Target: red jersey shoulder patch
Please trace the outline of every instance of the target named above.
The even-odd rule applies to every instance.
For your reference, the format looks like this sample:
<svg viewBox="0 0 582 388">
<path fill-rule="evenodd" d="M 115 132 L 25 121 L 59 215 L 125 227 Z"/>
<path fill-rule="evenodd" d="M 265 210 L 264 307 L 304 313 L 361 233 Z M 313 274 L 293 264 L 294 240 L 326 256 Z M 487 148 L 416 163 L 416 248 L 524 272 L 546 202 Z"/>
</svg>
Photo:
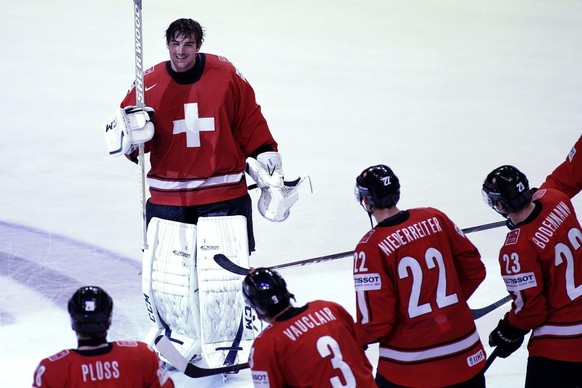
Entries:
<svg viewBox="0 0 582 388">
<path fill-rule="evenodd" d="M 542 198 L 546 192 L 546 189 L 538 189 L 534 194 L 532 197 L 532 200 L 536 200 Z"/>
<path fill-rule="evenodd" d="M 505 244 L 503 245 L 513 245 L 517 244 L 520 232 L 520 229 L 516 229 L 511 231 L 507 234 Z"/>
<path fill-rule="evenodd" d="M 67 356 L 70 352 L 69 350 L 62 350 L 62 351 L 49 357 L 48 358 L 49 361 L 54 362 Z"/>
<path fill-rule="evenodd" d="M 116 344 L 121 347 L 137 347 L 138 345 L 139 344 L 135 341 L 119 340 L 120 341 L 115 341 Z"/>
<path fill-rule="evenodd" d="M 368 241 L 375 231 L 375 229 L 372 229 L 366 233 L 361 239 L 359 243 L 367 243 Z"/>
</svg>

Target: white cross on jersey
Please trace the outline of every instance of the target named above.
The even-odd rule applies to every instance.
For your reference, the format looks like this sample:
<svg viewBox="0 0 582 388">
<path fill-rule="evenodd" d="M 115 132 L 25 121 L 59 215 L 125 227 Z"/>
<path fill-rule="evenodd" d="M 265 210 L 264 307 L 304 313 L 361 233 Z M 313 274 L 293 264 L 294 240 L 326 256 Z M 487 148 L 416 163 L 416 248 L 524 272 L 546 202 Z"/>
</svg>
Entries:
<svg viewBox="0 0 582 388">
<path fill-rule="evenodd" d="M 173 121 L 173 134 L 186 133 L 187 147 L 200 147 L 200 131 L 213 131 L 215 130 L 213 117 L 207 118 L 200 118 L 198 112 L 198 103 L 188 103 L 184 105 L 185 119 Z"/>
</svg>

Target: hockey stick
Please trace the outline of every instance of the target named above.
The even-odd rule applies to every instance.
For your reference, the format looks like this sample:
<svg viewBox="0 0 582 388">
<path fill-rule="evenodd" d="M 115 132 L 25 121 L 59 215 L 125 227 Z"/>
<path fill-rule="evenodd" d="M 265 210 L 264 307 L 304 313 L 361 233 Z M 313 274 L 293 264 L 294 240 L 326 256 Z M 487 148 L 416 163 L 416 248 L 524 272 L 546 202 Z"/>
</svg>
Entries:
<svg viewBox="0 0 582 388">
<path fill-rule="evenodd" d="M 485 366 L 483 370 L 483 373 L 485 373 L 489 368 L 493 362 L 497 357 L 497 352 L 498 348 L 496 346 L 492 352 L 487 359 Z"/>
<path fill-rule="evenodd" d="M 503 305 L 506 303 L 511 301 L 512 299 L 510 295 L 508 295 L 489 305 L 482 308 L 476 309 L 472 309 L 472 314 L 474 319 L 477 319 L 485 315 Z"/>
<path fill-rule="evenodd" d="M 462 229 L 463 233 L 470 233 L 487 230 L 497 228 L 506 225 L 506 221 L 502 220 L 503 221 L 499 221 L 490 223 Z"/>
<path fill-rule="evenodd" d="M 249 270 L 236 264 L 232 262 L 229 258 L 222 254 L 216 254 L 214 257 L 215 262 L 224 269 L 233 273 L 238 274 L 243 276 L 247 275 Z M 506 303 L 511 301 L 511 297 L 508 295 L 501 299 L 487 306 L 481 308 L 475 309 L 471 309 L 472 314 L 474 319 L 477 319 L 485 315 Z M 273 266 L 272 269 L 278 268 L 277 266 Z"/>
<path fill-rule="evenodd" d="M 143 55 L 142 0 L 134 0 L 134 28 L 135 48 L 134 52 L 135 56 L 135 80 L 136 102 L 136 107 L 143 108 L 145 105 L 143 71 Z M 140 144 L 138 150 L 138 164 L 140 168 L 140 208 L 142 219 L 142 251 L 148 248 L 147 240 L 146 219 L 145 205 L 146 201 L 145 186 L 145 155 L 144 144 Z"/>
<path fill-rule="evenodd" d="M 334 260 L 352 256 L 353 250 L 329 255 L 316 257 L 298 261 L 276 265 L 269 267 L 272 269 L 278 269 L 318 263 L 326 261 Z M 226 256 L 219 254 L 214 256 L 214 260 L 224 269 L 233 273 L 245 276 L 249 269 L 240 266 L 230 261 Z M 505 225 L 505 221 L 498 221 L 500 222 L 495 222 L 462 229 L 463 233 L 469 233 L 491 229 Z"/>
<path fill-rule="evenodd" d="M 216 368 L 202 368 L 190 362 L 176 349 L 168 337 L 164 336 L 158 336 L 155 341 L 156 348 L 165 359 L 178 370 L 187 376 L 193 378 L 197 378 L 220 374 L 231 373 L 244 369 L 249 368 L 249 364 L 247 363 L 228 365 Z"/>
</svg>

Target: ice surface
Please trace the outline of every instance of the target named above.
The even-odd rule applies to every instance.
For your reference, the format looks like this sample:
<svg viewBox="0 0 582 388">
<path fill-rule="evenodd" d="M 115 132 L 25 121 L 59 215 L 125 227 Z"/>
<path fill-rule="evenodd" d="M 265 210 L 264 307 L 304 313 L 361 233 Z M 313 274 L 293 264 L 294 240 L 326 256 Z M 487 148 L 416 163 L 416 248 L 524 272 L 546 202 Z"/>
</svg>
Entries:
<svg viewBox="0 0 582 388">
<path fill-rule="evenodd" d="M 354 176 L 370 164 L 385 163 L 394 168 L 403 186 L 400 207 L 434 206 L 446 212 L 462 228 L 499 220 L 481 201 L 480 186 L 487 172 L 504 163 L 515 164 L 528 175 L 533 185 L 538 184 L 564 157 L 580 134 L 582 90 L 580 37 L 582 33 L 582 3 L 574 1 L 496 0 L 485 2 L 412 0 L 334 1 L 144 1 L 144 6 L 144 59 L 147 66 L 168 59 L 163 37 L 167 24 L 179 17 L 194 17 L 207 28 L 203 51 L 226 55 L 250 81 L 281 148 L 287 179 L 308 173 L 312 178 L 314 194 L 304 189 L 287 222 L 273 225 L 255 213 L 257 251 L 251 258 L 253 265 L 269 265 L 351 250 L 369 227 L 369 220 L 353 199 Z M 140 291 L 141 229 L 139 210 L 139 171 L 134 164 L 107 155 L 101 125 L 110 118 L 134 77 L 132 3 L 115 0 L 1 1 L 0 44 L 4 55 L 0 65 L 1 162 L 0 166 L 0 387 L 25 387 L 31 384 L 33 370 L 40 359 L 76 344 L 64 303 L 79 285 L 94 284 L 104 287 L 114 298 L 116 311 L 109 339 L 141 339 L 149 326 Z M 339 260 L 281 271 L 300 304 L 315 298 L 335 300 L 355 312 L 350 259 Z M 495 259 L 505 231 L 498 229 L 470 235 L 482 252 L 488 271 L 487 279 L 470 301 L 472 307 L 481 307 L 505 295 Z M 508 359 L 496 361 L 487 373 L 489 387 L 522 387 L 527 353 L 522 348 Z M 177 386 L 252 387 L 248 370 L 223 381 L 221 376 L 195 381 L 175 374 Z M 484 339 L 508 306 L 503 307 L 477 321 L 480 333 Z M 376 349 L 368 351 L 375 364 Z"/>
</svg>

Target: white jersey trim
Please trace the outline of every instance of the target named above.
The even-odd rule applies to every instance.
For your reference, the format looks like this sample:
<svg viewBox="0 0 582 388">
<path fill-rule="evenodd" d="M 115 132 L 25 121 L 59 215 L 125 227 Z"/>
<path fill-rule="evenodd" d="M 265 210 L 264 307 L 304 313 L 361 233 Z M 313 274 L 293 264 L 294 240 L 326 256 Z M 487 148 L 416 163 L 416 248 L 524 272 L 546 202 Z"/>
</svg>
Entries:
<svg viewBox="0 0 582 388">
<path fill-rule="evenodd" d="M 207 188 L 220 185 L 238 183 L 243 179 L 244 172 L 213 177 L 203 180 L 162 180 L 148 177 L 147 182 L 150 187 L 162 190 L 179 190 L 192 189 Z"/>
<path fill-rule="evenodd" d="M 582 334 L 582 323 L 577 325 L 567 326 L 547 325 L 543 325 L 533 330 L 532 337 L 549 336 L 576 336 Z"/>
<path fill-rule="evenodd" d="M 392 359 L 398 361 L 408 362 L 423 361 L 453 354 L 466 350 L 472 347 L 480 341 L 479 334 L 475 331 L 468 337 L 455 343 L 420 351 L 400 351 L 392 349 L 382 348 L 379 349 L 379 353 L 380 357 Z"/>
</svg>

